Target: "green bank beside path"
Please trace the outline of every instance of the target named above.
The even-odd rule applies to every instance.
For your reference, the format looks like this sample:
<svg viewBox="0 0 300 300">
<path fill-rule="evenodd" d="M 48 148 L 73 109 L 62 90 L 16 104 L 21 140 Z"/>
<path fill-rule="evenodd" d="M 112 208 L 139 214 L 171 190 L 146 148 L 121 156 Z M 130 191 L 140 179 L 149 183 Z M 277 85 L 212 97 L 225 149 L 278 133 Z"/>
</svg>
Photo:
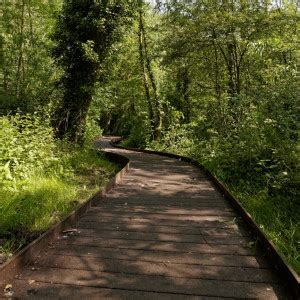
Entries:
<svg viewBox="0 0 300 300">
<path fill-rule="evenodd" d="M 81 147 L 75 147 L 65 143 L 55 141 L 50 127 L 45 126 L 37 119 L 18 117 L 8 118 L 2 116 L 0 131 L 0 150 L 1 154 L 0 165 L 0 261 L 1 264 L 10 256 L 68 214 L 93 194 L 97 192 L 118 169 L 118 167 L 105 159 L 102 154 L 87 146 Z"/>
</svg>

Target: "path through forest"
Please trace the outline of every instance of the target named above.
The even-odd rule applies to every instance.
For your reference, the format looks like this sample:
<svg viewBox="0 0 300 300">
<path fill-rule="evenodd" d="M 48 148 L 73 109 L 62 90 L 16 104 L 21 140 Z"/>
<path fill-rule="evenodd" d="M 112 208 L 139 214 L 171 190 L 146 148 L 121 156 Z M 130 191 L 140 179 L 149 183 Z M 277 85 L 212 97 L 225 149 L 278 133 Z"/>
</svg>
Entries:
<svg viewBox="0 0 300 300">
<path fill-rule="evenodd" d="M 63 235 L 40 256 L 35 263 L 27 267 L 12 284 L 15 297 L 48 299 L 50 298 L 95 299 L 103 298 L 126 299 L 184 299 L 190 296 L 195 299 L 236 298 L 287 299 L 287 295 L 275 272 L 259 251 L 254 249 L 252 241 L 239 218 L 227 202 L 202 172 L 190 164 L 176 159 L 113 148 L 108 142 L 112 139 L 107 137 L 98 142 L 98 147 L 130 157 L 131 164 L 130 170 L 123 181 L 103 200 L 84 215 L 73 230 Z"/>
</svg>

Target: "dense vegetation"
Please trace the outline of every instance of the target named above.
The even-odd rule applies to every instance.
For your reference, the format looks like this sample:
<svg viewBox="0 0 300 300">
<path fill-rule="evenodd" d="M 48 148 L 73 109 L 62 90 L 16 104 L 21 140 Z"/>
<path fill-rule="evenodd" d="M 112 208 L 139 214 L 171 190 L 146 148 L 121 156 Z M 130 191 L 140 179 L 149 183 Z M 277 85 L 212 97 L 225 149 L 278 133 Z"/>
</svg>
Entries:
<svg viewBox="0 0 300 300">
<path fill-rule="evenodd" d="M 146 6 L 136 13 L 134 24 L 127 29 L 122 40 L 115 45 L 116 49 L 108 63 L 111 67 L 108 80 L 99 87 L 99 97 L 96 102 L 100 110 L 102 128 L 108 132 L 123 134 L 128 137 L 124 145 L 143 147 L 178 153 L 194 158 L 211 170 L 237 197 L 283 253 L 296 270 L 300 272 L 300 230 L 299 175 L 298 112 L 299 78 L 297 74 L 297 31 L 299 16 L 295 3 L 289 1 L 282 3 L 271 1 L 210 1 L 163 1 L 156 5 L 156 9 L 150 9 Z"/>
<path fill-rule="evenodd" d="M 5 258 L 59 220 L 103 186 L 106 180 L 116 171 L 116 167 L 92 149 L 92 142 L 102 132 L 91 118 L 85 117 L 84 144 L 82 137 L 80 147 L 75 142 L 74 136 L 67 135 L 57 139 L 60 133 L 56 124 L 67 89 L 61 86 L 69 72 L 60 68 L 63 59 L 59 57 L 59 51 L 67 50 L 59 42 L 59 31 L 64 29 L 61 19 L 65 10 L 82 11 L 77 7 L 71 6 L 77 1 L 66 1 L 60 14 L 61 1 L 32 1 L 19 0 L 1 2 L 0 61 L 0 78 L 1 82 L 0 95 L 0 264 Z M 104 15 L 105 9 L 89 19 L 90 24 Z M 72 98 L 73 104 L 76 108 L 76 99 Z M 67 64 L 72 62 L 67 61 L 64 66 L 67 70 Z M 75 87 L 79 84 L 73 79 Z M 88 76 L 88 71 L 81 76 Z M 54 59 L 61 60 L 55 64 Z M 74 22 L 82 22 L 80 18 Z M 81 49 L 86 49 L 84 43 Z"/>
<path fill-rule="evenodd" d="M 299 10 L 295 1 L 156 1 L 151 5 L 141 1 L 88 1 L 74 0 L 38 1 L 17 0 L 4 2 L 1 6 L 0 59 L 0 112 L 1 190 L 0 213 L 0 234 L 7 234 L 22 225 L 25 231 L 33 228 L 39 230 L 55 217 L 54 211 L 73 201 L 78 180 L 77 171 L 81 160 L 88 170 L 95 165 L 93 152 L 86 147 L 99 131 L 124 135 L 127 145 L 170 151 L 192 157 L 210 169 L 239 199 L 296 270 L 300 272 L 300 221 L 299 195 L 298 92 L 297 59 L 299 52 L 297 45 L 297 31 L 299 27 Z M 52 193 L 61 193 L 59 197 L 51 195 L 44 201 L 46 220 L 35 219 L 33 207 L 39 202 L 36 176 L 41 179 L 39 186 Z M 14 204 L 24 208 L 21 214 Z M 62 199 L 53 204 L 55 198 Z"/>
</svg>

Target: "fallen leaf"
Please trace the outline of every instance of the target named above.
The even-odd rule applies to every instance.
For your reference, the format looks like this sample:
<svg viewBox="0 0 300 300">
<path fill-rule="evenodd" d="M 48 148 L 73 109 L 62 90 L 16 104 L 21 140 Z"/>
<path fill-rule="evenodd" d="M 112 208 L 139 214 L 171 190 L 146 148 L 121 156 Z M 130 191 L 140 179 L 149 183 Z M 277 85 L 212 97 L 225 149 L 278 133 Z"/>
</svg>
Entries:
<svg viewBox="0 0 300 300">
<path fill-rule="evenodd" d="M 4 289 L 4 295 L 7 297 L 11 297 L 13 296 L 12 285 L 13 284 L 7 284 Z"/>
<path fill-rule="evenodd" d="M 4 292 L 10 291 L 12 288 L 12 284 L 7 284 L 4 289 Z"/>
</svg>

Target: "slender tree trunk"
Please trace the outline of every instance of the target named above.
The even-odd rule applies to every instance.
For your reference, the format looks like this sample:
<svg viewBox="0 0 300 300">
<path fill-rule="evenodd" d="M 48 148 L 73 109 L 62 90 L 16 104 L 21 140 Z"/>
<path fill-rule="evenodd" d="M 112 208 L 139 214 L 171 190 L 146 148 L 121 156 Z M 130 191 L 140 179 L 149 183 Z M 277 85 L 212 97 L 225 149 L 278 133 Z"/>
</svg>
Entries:
<svg viewBox="0 0 300 300">
<path fill-rule="evenodd" d="M 183 113 L 183 118 L 184 118 L 183 122 L 188 123 L 190 120 L 190 110 L 191 104 L 190 106 L 189 88 L 190 82 L 188 69 L 186 66 L 182 66 L 184 67 L 179 68 L 177 74 L 177 81 L 176 88 L 178 95 L 178 99 L 176 107 L 179 110 Z"/>
<path fill-rule="evenodd" d="M 156 82 L 153 71 L 152 70 L 151 63 L 148 52 L 148 47 L 143 18 L 143 13 L 141 9 L 139 12 L 139 25 L 140 47 L 140 53 L 143 53 L 143 62 L 144 73 L 147 77 L 147 73 L 148 75 L 153 92 L 154 102 L 153 100 L 155 109 L 153 109 L 154 119 L 154 139 L 159 139 L 161 134 L 162 122 L 161 110 L 162 110 L 160 97 L 158 95 Z M 151 96 L 150 92 L 149 91 L 149 96 Z M 148 92 L 149 90 L 149 85 L 148 87 Z M 155 115 L 154 113 L 155 110 Z"/>
<path fill-rule="evenodd" d="M 184 67 L 183 74 L 183 87 L 182 91 L 184 104 L 184 111 L 186 123 L 189 123 L 190 121 L 190 114 L 191 116 L 190 110 L 191 106 L 190 104 L 189 89 L 190 81 L 189 77 L 189 73 L 187 67 Z"/>
<path fill-rule="evenodd" d="M 29 19 L 30 36 L 30 42 L 32 47 L 36 46 L 35 45 L 34 31 L 33 27 L 32 14 L 31 7 L 31 3 L 29 2 L 27 6 L 28 15 Z"/>
<path fill-rule="evenodd" d="M 19 100 L 20 99 L 22 95 L 24 76 L 25 71 L 24 70 L 24 57 L 23 59 L 24 52 L 24 48 L 23 50 L 24 44 L 23 40 L 24 38 L 24 17 L 25 5 L 25 1 L 23 0 L 21 2 L 21 10 L 20 23 L 19 32 L 20 36 L 19 53 L 17 68 L 16 79 L 16 96 Z"/>
<path fill-rule="evenodd" d="M 142 16 L 142 12 L 140 12 L 139 19 L 138 42 L 139 40 L 139 55 L 140 65 L 142 73 L 145 92 L 147 103 L 149 120 L 153 139 L 154 139 L 155 131 L 156 124 L 155 123 L 154 111 L 153 110 L 151 98 L 149 85 L 146 72 L 144 52 L 143 41 L 144 41 L 143 36 L 143 27 Z"/>
<path fill-rule="evenodd" d="M 215 85 L 215 92 L 216 98 L 217 98 L 219 102 L 221 98 L 221 88 L 219 80 L 219 61 L 218 53 L 216 43 L 215 45 L 215 41 L 213 44 L 214 48 L 214 71 L 215 79 L 214 77 Z"/>
<path fill-rule="evenodd" d="M 3 90 L 5 94 L 6 94 L 8 90 L 7 73 L 7 69 L 5 63 L 6 63 L 5 60 L 4 39 L 3 40 L 0 36 L 0 64 L 2 71 L 1 70 L 0 73 L 1 75 L 1 71 L 3 76 L 3 82 L 2 80 L 3 86 Z"/>
<path fill-rule="evenodd" d="M 230 43 L 227 43 L 227 52 L 228 62 L 227 66 L 229 78 L 228 79 L 228 92 L 232 99 L 237 94 L 235 80 L 235 74 L 234 68 L 235 70 L 234 63 L 234 56 L 233 52 L 234 50 L 234 46 L 232 42 L 228 42 Z"/>
</svg>

